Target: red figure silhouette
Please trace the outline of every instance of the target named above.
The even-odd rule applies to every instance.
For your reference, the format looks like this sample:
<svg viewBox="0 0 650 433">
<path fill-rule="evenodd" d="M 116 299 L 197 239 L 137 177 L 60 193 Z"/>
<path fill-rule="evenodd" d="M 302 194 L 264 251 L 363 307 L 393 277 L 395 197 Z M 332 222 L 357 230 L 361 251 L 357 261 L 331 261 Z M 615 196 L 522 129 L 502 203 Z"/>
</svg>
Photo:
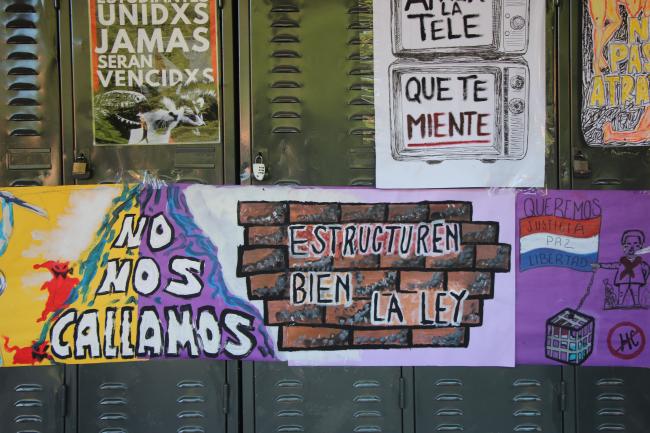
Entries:
<svg viewBox="0 0 650 433">
<path fill-rule="evenodd" d="M 69 267 L 69 262 L 62 262 L 48 261 L 42 264 L 38 264 L 34 265 L 34 269 L 47 268 L 52 274 L 52 279 L 46 282 L 41 286 L 41 290 L 47 290 L 49 294 L 45 308 L 37 322 L 42 322 L 46 320 L 50 313 L 54 313 L 59 310 L 68 306 L 67 301 L 73 289 L 80 281 L 76 278 L 70 278 L 69 275 L 72 271 Z"/>
<path fill-rule="evenodd" d="M 44 359 L 52 360 L 52 357 L 47 352 L 49 345 L 46 341 L 37 346 L 37 342 L 33 341 L 31 346 L 25 347 L 9 346 L 9 338 L 4 335 L 4 348 L 7 353 L 14 353 L 13 360 L 13 365 L 30 365 L 34 366 L 35 364 L 42 363 Z"/>
</svg>

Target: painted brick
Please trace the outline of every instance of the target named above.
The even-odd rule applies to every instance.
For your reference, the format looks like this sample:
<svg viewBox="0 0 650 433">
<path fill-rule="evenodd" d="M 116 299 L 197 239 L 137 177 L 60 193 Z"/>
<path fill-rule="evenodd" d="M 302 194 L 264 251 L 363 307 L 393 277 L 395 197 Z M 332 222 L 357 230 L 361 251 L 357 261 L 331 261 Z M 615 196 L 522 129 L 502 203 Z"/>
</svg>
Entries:
<svg viewBox="0 0 650 433">
<path fill-rule="evenodd" d="M 475 255 L 475 245 L 462 245 L 460 251 L 438 256 L 428 256 L 426 259 L 426 269 L 446 270 L 450 270 L 459 269 L 457 270 L 471 269 L 474 267 Z"/>
<path fill-rule="evenodd" d="M 281 328 L 279 333 L 281 337 L 278 345 L 280 350 L 297 350 L 334 349 L 347 347 L 350 343 L 351 331 L 343 329 L 335 328 L 291 326 L 285 326 Z"/>
<path fill-rule="evenodd" d="M 248 228 L 247 233 L 248 234 L 247 241 L 248 245 L 261 246 L 266 246 L 287 245 L 287 226 L 254 226 Z"/>
<path fill-rule="evenodd" d="M 334 257 L 293 257 L 289 256 L 289 266 L 291 270 L 298 271 L 330 271 L 333 269 Z"/>
<path fill-rule="evenodd" d="M 498 237 L 499 231 L 497 223 L 461 223 L 462 237 L 462 242 L 465 243 L 488 244 L 496 244 L 498 241 Z"/>
<path fill-rule="evenodd" d="M 429 206 L 426 204 L 389 204 L 388 219 L 389 222 L 416 223 L 427 221 L 429 216 Z"/>
<path fill-rule="evenodd" d="M 272 273 L 283 271 L 287 267 L 286 258 L 286 250 L 281 248 L 260 248 L 248 249 L 244 248 L 241 257 L 241 274 Z"/>
<path fill-rule="evenodd" d="M 305 324 L 319 324 L 323 323 L 323 307 L 311 304 L 299 305 L 292 305 L 287 301 L 266 301 L 266 325 L 283 325 L 296 323 Z"/>
<path fill-rule="evenodd" d="M 445 274 L 440 272 L 418 272 L 414 271 L 408 272 L 403 270 L 400 274 L 400 290 L 404 291 L 425 290 L 445 290 Z"/>
<path fill-rule="evenodd" d="M 395 347 L 407 347 L 409 344 L 409 329 L 373 330 L 359 330 L 355 329 L 353 332 L 352 343 L 354 346 Z"/>
<path fill-rule="evenodd" d="M 447 221 L 472 221 L 472 204 L 469 202 L 458 202 L 456 203 L 431 203 L 429 206 L 429 220 L 432 221 L 443 219 Z"/>
<path fill-rule="evenodd" d="M 495 272 L 509 272 L 511 265 L 511 249 L 510 245 L 502 244 L 497 245 L 476 245 L 476 269 L 487 270 Z"/>
<path fill-rule="evenodd" d="M 447 289 L 459 292 L 467 288 L 470 297 L 477 297 L 488 298 L 493 296 L 494 284 L 493 274 L 485 272 L 449 272 L 447 275 Z"/>
<path fill-rule="evenodd" d="M 424 269 L 426 266 L 426 256 L 410 256 L 402 257 L 398 255 L 382 255 L 380 259 L 380 267 L 383 269 L 387 268 L 402 269 Z"/>
<path fill-rule="evenodd" d="M 351 257 L 336 257 L 334 260 L 334 269 L 375 269 L 379 268 L 380 262 L 380 255 L 358 255 Z"/>
<path fill-rule="evenodd" d="M 352 279 L 353 281 L 353 299 L 370 299 L 373 292 L 377 291 L 384 292 L 396 291 L 397 287 L 398 273 L 394 271 L 359 271 L 353 273 Z"/>
<path fill-rule="evenodd" d="M 319 204 L 297 203 L 290 203 L 290 221 L 292 224 L 301 223 L 337 223 L 340 219 L 340 207 L 338 203 Z"/>
<path fill-rule="evenodd" d="M 332 325 L 345 326 L 372 326 L 371 321 L 371 305 L 370 301 L 356 301 L 348 306 L 328 306 L 325 313 L 325 323 Z"/>
<path fill-rule="evenodd" d="M 341 223 L 362 222 L 384 222 L 386 217 L 387 209 L 387 204 L 341 204 Z"/>
<path fill-rule="evenodd" d="M 290 282 L 288 274 L 284 273 L 278 273 L 274 274 L 264 274 L 248 277 L 249 297 L 254 300 L 269 299 L 289 299 Z"/>
<path fill-rule="evenodd" d="M 462 323 L 463 325 L 478 326 L 482 324 L 482 301 L 477 299 L 472 299 L 468 300 L 465 300 L 463 304 L 463 312 Z"/>
<path fill-rule="evenodd" d="M 412 329 L 412 345 L 415 347 L 463 347 L 467 345 L 468 341 L 468 337 L 469 329 L 461 327 L 459 328 L 446 328 L 424 329 Z"/>
<path fill-rule="evenodd" d="M 238 207 L 239 213 L 239 225 L 278 225 L 288 223 L 288 207 L 286 203 L 280 202 L 273 203 L 257 202 L 240 202 Z"/>
</svg>

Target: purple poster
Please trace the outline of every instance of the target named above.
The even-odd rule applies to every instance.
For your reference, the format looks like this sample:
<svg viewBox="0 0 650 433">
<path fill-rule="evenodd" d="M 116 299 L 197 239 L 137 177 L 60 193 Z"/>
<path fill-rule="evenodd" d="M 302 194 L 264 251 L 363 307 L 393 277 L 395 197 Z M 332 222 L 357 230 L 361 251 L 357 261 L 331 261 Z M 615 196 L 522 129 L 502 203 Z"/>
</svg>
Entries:
<svg viewBox="0 0 650 433">
<path fill-rule="evenodd" d="M 608 365 L 650 367 L 650 354 L 647 348 L 647 337 L 650 330 L 650 290 L 648 286 L 650 275 L 650 218 L 650 200 L 647 192 L 597 191 L 538 191 L 519 193 L 517 200 L 517 307 L 516 311 L 517 341 L 516 360 L 518 364 Z"/>
</svg>

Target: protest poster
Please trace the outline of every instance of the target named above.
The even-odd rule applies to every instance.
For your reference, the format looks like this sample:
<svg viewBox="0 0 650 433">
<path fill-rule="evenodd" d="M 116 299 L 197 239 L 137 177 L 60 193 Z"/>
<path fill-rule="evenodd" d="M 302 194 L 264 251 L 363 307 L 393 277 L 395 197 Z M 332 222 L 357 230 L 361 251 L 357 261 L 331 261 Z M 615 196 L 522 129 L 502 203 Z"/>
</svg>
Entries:
<svg viewBox="0 0 650 433">
<path fill-rule="evenodd" d="M 605 0 L 584 0 L 583 9 L 582 67 L 583 73 L 582 106 L 581 121 L 584 138 L 588 145 L 601 147 L 628 146 L 650 146 L 650 97 L 647 73 L 650 69 L 649 57 L 650 53 L 648 18 L 650 14 L 650 4 L 644 1 L 626 0 L 613 1 Z"/>
<path fill-rule="evenodd" d="M 118 362 L 167 358 L 266 361 L 283 361 L 303 365 L 441 365 L 514 366 L 515 281 L 511 265 L 515 193 L 511 191 L 386 191 L 355 189 L 221 187 L 197 185 L 156 186 L 141 184 L 6 189 L 0 192 L 2 211 L 0 250 L 0 350 L 3 366 Z"/>
<path fill-rule="evenodd" d="M 91 58 L 94 145 L 151 145 L 212 143 L 220 141 L 218 38 L 217 6 L 215 0 L 164 2 L 149 0 L 133 2 L 119 2 L 103 0 L 89 0 Z"/>
<path fill-rule="evenodd" d="M 541 191 L 519 193 L 517 201 L 517 334 L 517 364 L 565 364 L 569 365 L 650 367 L 650 354 L 646 348 L 646 340 L 650 327 L 650 302 L 648 254 L 650 250 L 646 236 L 650 231 L 647 216 L 650 209 L 647 192 L 609 191 Z"/>
<path fill-rule="evenodd" d="M 476 2 L 460 2 L 453 0 L 374 0 L 374 36 L 376 135 L 376 180 L 378 188 L 519 187 L 543 186 L 545 151 L 545 6 L 544 2 L 491 0 Z"/>
</svg>

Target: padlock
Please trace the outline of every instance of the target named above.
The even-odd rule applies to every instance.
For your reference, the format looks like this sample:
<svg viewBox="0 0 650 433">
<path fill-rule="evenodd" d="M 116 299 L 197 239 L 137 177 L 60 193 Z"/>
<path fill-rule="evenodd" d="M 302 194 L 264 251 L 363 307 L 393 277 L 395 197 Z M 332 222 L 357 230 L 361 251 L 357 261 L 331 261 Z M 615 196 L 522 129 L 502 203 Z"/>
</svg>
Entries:
<svg viewBox="0 0 650 433">
<path fill-rule="evenodd" d="M 252 170 L 254 178 L 258 181 L 263 181 L 266 176 L 266 167 L 264 163 L 262 154 L 258 153 L 256 157 L 252 166 Z"/>
<path fill-rule="evenodd" d="M 573 166 L 574 177 L 579 178 L 587 178 L 591 176 L 591 171 L 589 162 L 586 156 L 581 152 L 579 151 L 574 155 Z"/>
<path fill-rule="evenodd" d="M 91 178 L 91 173 L 90 164 L 88 160 L 82 152 L 80 155 L 74 157 L 72 171 L 72 177 L 75 179 L 83 180 Z"/>
</svg>

